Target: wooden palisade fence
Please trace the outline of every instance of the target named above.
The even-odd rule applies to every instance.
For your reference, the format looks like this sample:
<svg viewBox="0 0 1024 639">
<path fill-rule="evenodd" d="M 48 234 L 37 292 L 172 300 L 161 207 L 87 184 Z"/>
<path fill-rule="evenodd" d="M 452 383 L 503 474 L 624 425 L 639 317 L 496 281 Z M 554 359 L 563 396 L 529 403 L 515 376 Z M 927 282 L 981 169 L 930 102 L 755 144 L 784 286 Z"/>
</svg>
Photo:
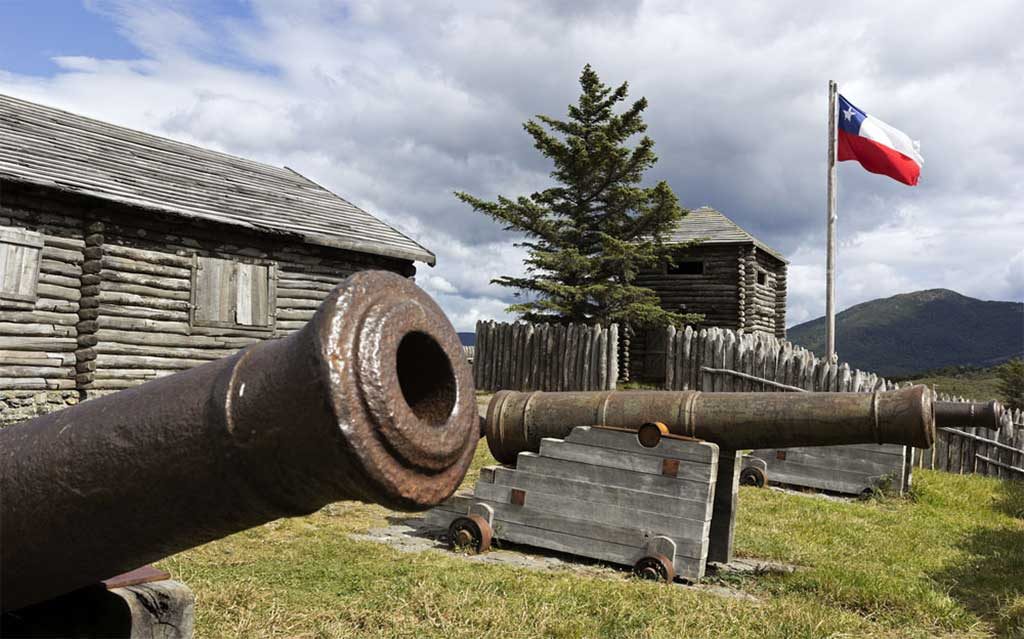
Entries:
<svg viewBox="0 0 1024 639">
<path fill-rule="evenodd" d="M 665 388 L 672 390 L 699 390 L 707 392 L 749 391 L 781 392 L 794 391 L 867 392 L 896 389 L 910 384 L 891 381 L 878 375 L 850 368 L 849 364 L 829 362 L 806 349 L 762 332 L 742 332 L 714 327 L 696 329 L 688 326 L 682 329 L 666 328 Z M 478 390 L 536 390 L 555 391 L 615 389 L 618 376 L 619 334 L 618 325 L 604 326 L 482 322 L 477 323 L 477 341 L 473 356 L 474 377 Z M 955 472 L 1024 479 L 1024 415 L 1018 410 L 1009 413 L 999 431 L 963 428 L 939 430 L 933 449 L 914 451 L 913 466 Z M 943 401 L 969 401 L 963 398 L 940 395 Z"/>
<path fill-rule="evenodd" d="M 711 391 L 778 391 L 797 390 L 843 392 L 866 392 L 895 389 L 910 384 L 893 382 L 875 374 L 852 369 L 847 364 L 830 363 L 805 349 L 765 333 L 739 333 L 729 329 L 688 327 L 678 330 L 671 326 L 667 329 L 666 388 Z M 931 449 L 914 451 L 913 466 L 955 472 L 1024 479 L 1024 415 L 1018 410 L 1009 412 L 1000 430 L 973 428 L 939 429 L 935 445 Z M 939 393 L 942 401 L 971 401 L 964 398 Z"/>
<path fill-rule="evenodd" d="M 610 390 L 616 387 L 618 371 L 618 326 L 613 324 L 609 326 L 574 324 L 499 323 L 492 321 L 477 322 L 473 366 L 476 389 L 493 391 L 502 389 L 559 391 L 582 390 Z"/>
<path fill-rule="evenodd" d="M 917 451 L 915 458 L 915 467 L 932 468 L 960 474 L 972 473 L 990 476 L 1024 480 L 1024 412 L 1017 410 L 1008 411 L 1002 426 L 998 431 L 982 428 L 938 429 L 935 445 L 929 450 Z M 940 393 L 940 399 L 947 401 L 968 401 L 961 397 L 953 397 Z"/>
</svg>

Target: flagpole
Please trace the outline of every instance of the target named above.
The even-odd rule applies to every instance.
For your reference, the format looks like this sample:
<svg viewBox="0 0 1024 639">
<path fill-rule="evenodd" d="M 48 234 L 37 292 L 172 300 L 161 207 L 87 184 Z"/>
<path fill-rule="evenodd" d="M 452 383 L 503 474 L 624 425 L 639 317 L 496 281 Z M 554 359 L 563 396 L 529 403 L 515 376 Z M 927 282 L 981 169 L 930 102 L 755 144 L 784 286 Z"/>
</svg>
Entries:
<svg viewBox="0 0 1024 639">
<path fill-rule="evenodd" d="M 827 211 L 827 256 L 826 279 L 826 333 L 827 361 L 832 362 L 838 361 L 835 350 L 835 269 L 837 204 L 836 187 L 836 148 L 837 126 L 836 118 L 837 84 L 830 79 L 828 97 L 828 132 Z"/>
</svg>

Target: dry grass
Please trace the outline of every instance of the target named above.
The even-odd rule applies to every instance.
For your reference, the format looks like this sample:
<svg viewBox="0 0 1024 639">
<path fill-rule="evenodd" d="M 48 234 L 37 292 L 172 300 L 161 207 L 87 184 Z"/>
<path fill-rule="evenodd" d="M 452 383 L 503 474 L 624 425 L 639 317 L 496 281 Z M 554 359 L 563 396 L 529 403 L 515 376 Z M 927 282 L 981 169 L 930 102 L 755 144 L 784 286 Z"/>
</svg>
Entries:
<svg viewBox="0 0 1024 639">
<path fill-rule="evenodd" d="M 724 598 L 687 588 L 670 588 L 620 577 L 583 577 L 572 572 L 548 573 L 465 561 L 443 552 L 403 553 L 381 544 L 352 540 L 348 534 L 387 524 L 388 510 L 355 503 L 335 504 L 312 516 L 275 522 L 173 557 L 162 564 L 197 594 L 197 637 L 711 637 L 930 636 L 1024 636 L 1024 484 L 922 471 L 916 474 L 913 498 L 844 503 L 743 488 L 736 540 L 739 554 L 800 564 L 809 568 L 790 575 L 756 575 L 732 578 L 729 585 L 756 596 L 757 601 Z M 467 483 L 474 481 L 479 467 L 491 461 L 483 445 Z"/>
</svg>

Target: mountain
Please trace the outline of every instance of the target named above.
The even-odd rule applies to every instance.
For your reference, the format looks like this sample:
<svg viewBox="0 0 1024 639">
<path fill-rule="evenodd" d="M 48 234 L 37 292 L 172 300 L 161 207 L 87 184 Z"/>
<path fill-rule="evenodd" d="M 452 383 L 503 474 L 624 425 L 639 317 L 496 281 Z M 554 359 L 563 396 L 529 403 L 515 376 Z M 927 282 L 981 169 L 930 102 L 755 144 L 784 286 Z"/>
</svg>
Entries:
<svg viewBox="0 0 1024 639">
<path fill-rule="evenodd" d="M 458 332 L 458 335 L 463 346 L 475 346 L 476 338 L 475 332 Z"/>
<path fill-rule="evenodd" d="M 836 348 L 840 360 L 862 370 L 895 377 L 951 366 L 990 366 L 1014 357 L 1024 356 L 1024 302 L 984 301 L 968 297 L 947 289 L 931 289 L 865 302 L 846 309 L 836 315 Z M 823 356 L 825 352 L 825 321 L 823 317 L 795 326 L 787 331 L 788 340 Z"/>
</svg>

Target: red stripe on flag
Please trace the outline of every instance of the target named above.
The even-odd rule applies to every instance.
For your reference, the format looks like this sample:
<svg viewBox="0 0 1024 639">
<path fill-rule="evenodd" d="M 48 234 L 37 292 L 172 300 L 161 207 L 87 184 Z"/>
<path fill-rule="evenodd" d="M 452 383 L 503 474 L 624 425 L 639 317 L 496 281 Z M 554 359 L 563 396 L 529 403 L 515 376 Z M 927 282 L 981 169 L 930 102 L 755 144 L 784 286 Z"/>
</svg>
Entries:
<svg viewBox="0 0 1024 639">
<path fill-rule="evenodd" d="M 852 134 L 840 129 L 838 140 L 837 157 L 838 161 L 854 160 L 858 162 L 869 172 L 888 176 L 902 183 L 913 186 L 917 184 L 920 173 L 920 166 L 911 158 L 891 148 L 864 137 Z"/>
</svg>

